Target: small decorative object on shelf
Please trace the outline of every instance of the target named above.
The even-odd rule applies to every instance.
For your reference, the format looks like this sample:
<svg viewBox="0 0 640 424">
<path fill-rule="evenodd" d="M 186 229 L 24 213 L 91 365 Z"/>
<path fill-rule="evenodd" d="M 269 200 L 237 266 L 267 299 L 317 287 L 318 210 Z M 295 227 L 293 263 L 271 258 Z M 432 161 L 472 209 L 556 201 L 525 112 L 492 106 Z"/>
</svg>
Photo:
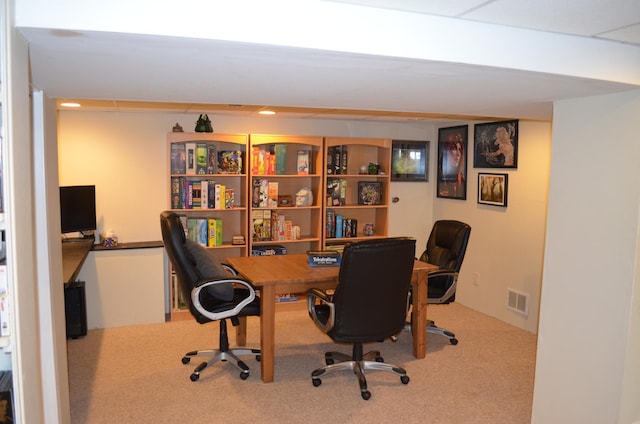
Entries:
<svg viewBox="0 0 640 424">
<path fill-rule="evenodd" d="M 180 123 L 177 123 L 173 126 L 172 131 L 175 132 L 183 132 L 183 128 L 178 124 Z"/>
<path fill-rule="evenodd" d="M 368 168 L 368 174 L 372 175 L 376 175 L 380 173 L 380 165 L 376 163 L 369 163 Z"/>
<path fill-rule="evenodd" d="M 206 114 L 201 114 L 196 124 L 195 131 L 196 132 L 213 132 L 213 130 L 212 125 L 210 120 Z"/>
<path fill-rule="evenodd" d="M 375 229 L 374 224 L 370 224 L 370 223 L 364 225 L 364 229 L 363 232 L 365 236 L 373 236 L 374 234 Z"/>
<path fill-rule="evenodd" d="M 112 232 L 108 232 L 100 235 L 100 244 L 101 244 L 105 247 L 116 247 L 118 244 L 118 237 Z"/>
<path fill-rule="evenodd" d="M 308 187 L 302 187 L 296 194 L 296 206 L 298 207 L 313 206 L 313 195 L 311 189 Z"/>
</svg>

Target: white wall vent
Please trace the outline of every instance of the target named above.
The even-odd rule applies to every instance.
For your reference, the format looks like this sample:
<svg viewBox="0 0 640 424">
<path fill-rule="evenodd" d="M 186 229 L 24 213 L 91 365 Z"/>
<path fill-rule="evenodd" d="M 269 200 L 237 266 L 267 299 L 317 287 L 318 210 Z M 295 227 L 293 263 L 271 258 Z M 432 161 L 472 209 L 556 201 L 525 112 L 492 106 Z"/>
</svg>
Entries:
<svg viewBox="0 0 640 424">
<path fill-rule="evenodd" d="M 522 314 L 528 317 L 529 301 L 529 295 L 512 289 L 508 289 L 508 297 L 507 308 L 514 311 Z"/>
</svg>

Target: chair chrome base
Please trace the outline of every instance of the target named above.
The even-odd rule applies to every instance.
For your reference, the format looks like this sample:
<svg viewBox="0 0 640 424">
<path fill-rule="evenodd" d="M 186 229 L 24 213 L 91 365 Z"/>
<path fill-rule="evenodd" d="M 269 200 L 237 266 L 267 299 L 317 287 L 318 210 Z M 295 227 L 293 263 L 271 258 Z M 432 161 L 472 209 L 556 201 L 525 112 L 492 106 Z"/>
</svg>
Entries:
<svg viewBox="0 0 640 424">
<path fill-rule="evenodd" d="M 354 344 L 354 354 L 351 356 L 338 352 L 329 352 L 325 353 L 325 360 L 326 366 L 315 370 L 311 374 L 313 386 L 317 387 L 323 384 L 319 376 L 334 372 L 347 370 L 353 372 L 358 378 L 361 395 L 364 400 L 369 400 L 372 394 L 368 391 L 366 379 L 364 373 L 365 370 L 377 370 L 390 372 L 399 376 L 402 383 L 407 385 L 410 380 L 406 373 L 405 369 L 391 364 L 384 363 L 379 351 L 371 351 L 362 355 L 362 344 Z"/>
<path fill-rule="evenodd" d="M 428 319 L 427 324 L 427 333 L 435 334 L 443 336 L 449 339 L 450 344 L 454 345 L 458 345 L 458 340 L 455 336 L 455 334 L 443 328 L 436 326 L 434 321 Z M 412 332 L 412 325 L 410 322 L 406 322 L 404 327 L 402 331 Z M 399 336 L 395 335 L 391 337 L 392 342 L 396 342 L 398 337 Z"/>
<path fill-rule="evenodd" d="M 219 361 L 228 362 L 236 366 L 241 370 L 240 378 L 245 381 L 249 376 L 250 368 L 237 356 L 248 355 L 254 355 L 259 362 L 261 358 L 259 349 L 239 348 L 229 349 L 228 337 L 226 327 L 226 320 L 220 320 L 220 349 L 210 349 L 187 352 L 182 359 L 182 364 L 188 364 L 192 357 L 201 356 L 211 357 L 212 358 L 198 365 L 190 376 L 190 380 L 194 382 L 198 380 L 202 371 L 209 366 Z"/>
</svg>

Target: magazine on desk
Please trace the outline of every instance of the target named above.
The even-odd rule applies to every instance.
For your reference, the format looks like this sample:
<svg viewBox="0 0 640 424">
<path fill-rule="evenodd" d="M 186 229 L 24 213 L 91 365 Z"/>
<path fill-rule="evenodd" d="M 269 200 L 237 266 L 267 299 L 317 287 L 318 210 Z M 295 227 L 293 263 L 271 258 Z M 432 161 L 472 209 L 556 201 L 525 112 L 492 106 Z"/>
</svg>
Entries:
<svg viewBox="0 0 640 424">
<path fill-rule="evenodd" d="M 321 251 L 307 251 L 308 263 L 312 266 L 339 266 L 341 262 L 341 257 L 340 253 L 334 250 L 323 250 Z"/>
</svg>

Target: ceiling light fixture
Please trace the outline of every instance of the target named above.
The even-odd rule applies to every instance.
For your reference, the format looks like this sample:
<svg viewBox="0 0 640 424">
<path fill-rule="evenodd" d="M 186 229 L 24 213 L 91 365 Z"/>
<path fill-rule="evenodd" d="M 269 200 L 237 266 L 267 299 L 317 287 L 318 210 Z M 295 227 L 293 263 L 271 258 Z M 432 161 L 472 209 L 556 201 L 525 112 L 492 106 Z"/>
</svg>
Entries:
<svg viewBox="0 0 640 424">
<path fill-rule="evenodd" d="M 262 115 L 275 115 L 276 113 L 275 111 L 269 110 L 262 110 L 258 112 L 258 113 Z"/>
<path fill-rule="evenodd" d="M 63 102 L 59 105 L 63 107 L 67 107 L 76 108 L 81 107 L 81 104 L 73 102 Z"/>
</svg>

